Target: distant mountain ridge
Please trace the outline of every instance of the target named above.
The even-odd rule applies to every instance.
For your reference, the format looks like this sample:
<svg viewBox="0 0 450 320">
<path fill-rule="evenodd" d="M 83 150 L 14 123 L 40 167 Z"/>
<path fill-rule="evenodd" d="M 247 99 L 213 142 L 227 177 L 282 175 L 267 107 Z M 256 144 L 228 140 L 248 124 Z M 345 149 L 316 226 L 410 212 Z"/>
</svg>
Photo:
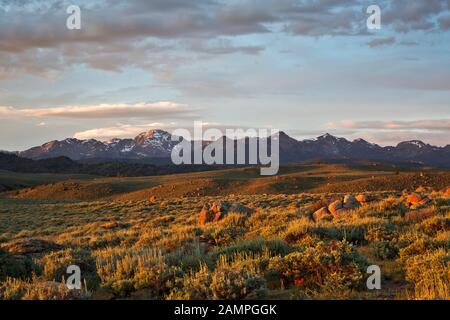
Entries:
<svg viewBox="0 0 450 320">
<path fill-rule="evenodd" d="M 40 146 L 16 153 L 21 157 L 33 159 L 35 160 L 62 156 L 71 158 L 73 160 L 80 160 L 94 158 L 117 159 L 163 158 L 170 157 L 171 150 L 178 143 L 171 141 L 171 134 L 162 130 L 151 130 L 137 136 L 133 139 L 120 139 L 116 138 L 108 141 L 102 142 L 94 139 L 82 140 L 70 138 L 60 141 L 51 141 Z"/>
<path fill-rule="evenodd" d="M 383 147 L 361 139 L 351 141 L 328 134 L 323 135 L 316 138 L 298 141 L 281 131 L 279 136 L 280 152 L 280 161 L 285 162 L 296 162 L 312 160 L 369 160 L 385 162 L 403 162 L 450 167 L 450 145 L 443 147 L 433 146 L 417 140 L 401 142 L 396 146 Z M 59 157 L 67 157 L 73 160 L 84 160 L 98 158 L 116 160 L 140 160 L 150 158 L 169 158 L 172 150 L 178 143 L 173 141 L 171 134 L 163 130 L 152 130 L 140 134 L 133 139 L 113 139 L 109 141 L 102 142 L 94 139 L 82 140 L 71 138 L 60 141 L 52 141 L 39 146 L 15 154 L 21 157 L 35 160 Z M 204 142 L 205 146 L 211 142 Z"/>
</svg>

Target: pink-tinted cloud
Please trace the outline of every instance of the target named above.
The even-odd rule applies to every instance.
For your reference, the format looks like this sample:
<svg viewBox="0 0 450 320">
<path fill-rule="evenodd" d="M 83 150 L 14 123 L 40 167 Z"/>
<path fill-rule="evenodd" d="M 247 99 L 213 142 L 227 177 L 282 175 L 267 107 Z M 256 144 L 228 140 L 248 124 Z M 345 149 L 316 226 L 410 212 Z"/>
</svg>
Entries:
<svg viewBox="0 0 450 320">
<path fill-rule="evenodd" d="M 112 118 L 123 118 L 146 117 L 160 118 L 165 117 L 176 117 L 185 116 L 193 111 L 185 105 L 172 102 L 158 102 L 154 103 L 119 104 L 106 104 L 77 106 L 73 106 L 50 108 L 19 109 L 11 107 L 0 107 L 0 117 L 6 118 L 9 117 L 24 117 L 47 118 L 75 118 L 79 119 Z"/>
<path fill-rule="evenodd" d="M 446 131 L 450 131 L 450 119 L 443 119 L 441 120 L 426 120 L 404 121 L 357 121 L 347 120 L 336 122 L 331 122 L 327 124 L 327 128 L 338 128 L 361 129 L 368 129 L 383 130 L 387 129 L 394 130 L 403 130 L 407 129 L 414 130 Z"/>
</svg>

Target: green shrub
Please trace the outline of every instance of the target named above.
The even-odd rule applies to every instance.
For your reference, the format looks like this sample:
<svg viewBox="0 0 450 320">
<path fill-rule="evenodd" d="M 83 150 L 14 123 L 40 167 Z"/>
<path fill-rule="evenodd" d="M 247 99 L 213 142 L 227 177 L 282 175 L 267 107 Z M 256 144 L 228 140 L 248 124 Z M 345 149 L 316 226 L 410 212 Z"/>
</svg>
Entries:
<svg viewBox="0 0 450 320">
<path fill-rule="evenodd" d="M 406 279 L 414 284 L 414 298 L 424 300 L 433 300 L 437 299 L 448 300 L 450 299 L 450 254 L 448 250 L 440 249 L 425 254 L 412 257 L 406 261 Z"/>
<path fill-rule="evenodd" d="M 399 247 L 397 242 L 395 241 L 377 241 L 370 244 L 373 249 L 375 257 L 382 260 L 388 260 L 397 258 L 399 254 Z"/>
<path fill-rule="evenodd" d="M 238 238 L 244 235 L 245 233 L 245 229 L 241 227 L 226 227 L 224 228 L 216 228 L 212 231 L 210 235 L 211 237 L 217 245 L 226 245 L 231 243 Z"/>
<path fill-rule="evenodd" d="M 273 256 L 277 255 L 281 255 L 283 256 L 292 251 L 291 246 L 282 240 L 278 239 L 270 240 L 266 240 L 262 238 L 257 238 L 249 240 L 244 240 L 240 241 L 233 245 L 227 247 L 223 247 L 217 250 L 212 252 L 211 255 L 214 260 L 217 260 L 218 257 L 223 255 L 229 258 L 238 253 L 262 253 L 266 250 Z"/>
<path fill-rule="evenodd" d="M 5 281 L 0 283 L 0 300 L 64 300 L 87 299 L 90 297 L 90 293 L 82 290 L 69 290 L 65 284 L 47 281 L 41 278 L 34 277 L 30 280 L 23 280 L 8 278 Z"/>
<path fill-rule="evenodd" d="M 175 287 L 183 276 L 184 272 L 178 267 L 174 266 L 170 267 L 165 264 L 159 264 L 150 267 L 146 267 L 141 269 L 135 274 L 134 281 L 134 288 L 138 290 L 141 289 L 145 289 L 148 297 L 155 299 L 160 299 L 169 294 L 171 290 Z"/>
<path fill-rule="evenodd" d="M 423 232 L 427 235 L 432 236 L 436 235 L 439 232 L 445 231 L 449 231 L 450 229 L 450 217 L 436 216 L 434 217 L 426 220 L 421 223 L 422 224 L 417 225 L 417 231 Z"/>
<path fill-rule="evenodd" d="M 74 249 L 69 248 L 64 250 L 52 253 L 44 257 L 42 260 L 45 278 L 50 281 L 55 281 L 62 282 L 67 278 L 68 274 L 66 273 L 67 269 L 70 265 L 75 265 L 79 267 L 81 271 L 82 282 L 85 283 L 88 289 L 94 289 L 100 284 L 100 279 L 97 273 L 96 261 L 92 256 L 89 250 L 80 248 Z"/>
<path fill-rule="evenodd" d="M 450 250 L 450 241 L 438 241 L 432 238 L 420 238 L 406 246 L 400 249 L 399 253 L 400 261 L 401 263 L 405 263 L 406 260 L 412 257 L 426 254 L 437 249 L 441 248 L 445 250 Z"/>
<path fill-rule="evenodd" d="M 123 279 L 125 280 L 121 280 L 115 281 L 110 284 L 110 289 L 111 287 L 112 291 L 116 297 L 127 297 L 134 291 L 135 291 L 134 281 L 130 279 Z"/>
<path fill-rule="evenodd" d="M 215 270 L 209 270 L 207 266 L 203 265 L 198 272 L 187 274 L 183 279 L 182 285 L 171 292 L 167 297 L 169 299 L 187 299 L 200 300 L 204 299 L 225 300 L 240 300 L 252 295 L 260 298 L 264 296 L 266 291 L 266 282 L 264 278 L 260 276 L 256 270 L 241 270 L 234 268 L 223 259 L 218 262 Z"/>
<path fill-rule="evenodd" d="M 33 273 L 39 274 L 41 271 L 39 267 L 34 263 L 30 257 L 22 255 L 13 255 L 2 249 L 0 249 L 0 282 L 5 280 L 7 277 L 23 279 L 30 279 Z"/>
<path fill-rule="evenodd" d="M 378 225 L 372 226 L 368 228 L 364 239 L 370 242 L 383 241 L 391 241 L 395 239 L 398 239 L 398 232 L 395 231 L 393 226 L 392 224 L 389 224 L 385 225 Z"/>
<path fill-rule="evenodd" d="M 210 258 L 205 254 L 205 248 L 201 246 L 198 242 L 189 243 L 178 249 L 173 252 L 169 253 L 165 255 L 165 260 L 169 266 L 177 266 L 186 271 L 193 269 L 197 271 L 202 263 L 211 264 Z"/>
<path fill-rule="evenodd" d="M 275 257 L 270 260 L 268 270 L 268 277 L 280 277 L 280 284 L 307 288 L 309 290 L 316 290 L 324 287 L 330 277 L 334 279 L 338 278 L 341 285 L 347 288 L 356 288 L 361 285 L 361 281 L 363 278 L 363 271 L 367 263 L 355 250 L 347 241 L 333 242 L 328 245 L 322 242 L 313 247 L 306 248 L 302 251 L 289 254 L 284 257 Z"/>
<path fill-rule="evenodd" d="M 320 226 L 312 228 L 311 231 L 322 239 L 329 240 L 337 240 L 339 241 L 346 240 L 352 243 L 360 244 L 365 242 L 365 238 L 367 227 L 364 225 L 345 225 L 335 226 L 331 225 L 329 226 Z"/>
</svg>

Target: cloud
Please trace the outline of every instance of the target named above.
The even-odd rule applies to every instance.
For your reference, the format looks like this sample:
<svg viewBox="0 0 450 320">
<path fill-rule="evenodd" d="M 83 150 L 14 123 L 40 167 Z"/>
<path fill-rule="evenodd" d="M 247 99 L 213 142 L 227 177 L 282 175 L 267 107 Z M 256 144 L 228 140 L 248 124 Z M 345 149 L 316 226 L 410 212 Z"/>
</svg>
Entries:
<svg viewBox="0 0 450 320">
<path fill-rule="evenodd" d="M 69 2 L 61 0 L 41 1 L 0 1 L 0 79 L 27 74 L 53 78 L 73 65 L 86 65 L 93 69 L 120 71 L 127 65 L 155 72 L 203 60 L 205 55 L 215 56 L 229 54 L 258 54 L 265 48 L 261 44 L 241 45 L 234 43 L 235 37 L 273 33 L 282 33 L 292 36 L 314 37 L 352 35 L 367 35 L 365 8 L 373 2 L 366 0 L 307 0 L 303 1 L 289 0 L 248 0 L 231 2 L 208 0 L 185 1 L 181 0 L 138 0 L 125 2 L 114 0 L 79 1 L 82 11 L 82 30 L 68 30 L 65 26 L 67 16 L 65 9 Z M 441 0 L 418 1 L 400 0 L 393 1 L 379 1 L 382 11 L 383 28 L 393 28 L 398 32 L 406 33 L 417 30 L 440 31 L 449 31 L 448 6 Z M 374 46 L 388 43 L 376 39 L 369 42 Z M 224 43 L 218 45 L 213 41 L 218 39 Z M 196 41 L 198 45 L 192 46 L 192 41 Z"/>
<path fill-rule="evenodd" d="M 119 104 L 105 104 L 81 106 L 72 106 L 51 108 L 18 109 L 11 107 L 0 106 L 0 117 L 24 117 L 47 118 L 64 118 L 87 119 L 114 118 L 124 118 L 147 117 L 157 118 L 174 117 L 182 117 L 191 114 L 194 110 L 189 108 L 185 105 L 179 104 L 172 102 L 158 102 L 154 103 Z"/>
<path fill-rule="evenodd" d="M 384 146 L 392 146 L 404 141 L 419 140 L 432 145 L 439 146 L 447 146 L 450 142 L 448 133 L 440 132 L 422 132 L 400 131 L 391 132 L 361 132 L 353 136 L 353 138 L 362 138 L 368 141 Z"/>
<path fill-rule="evenodd" d="M 338 132 L 343 132 L 343 130 L 353 130 L 353 132 L 342 133 L 347 139 L 355 139 L 362 138 L 368 141 L 385 146 L 397 145 L 401 141 L 420 140 L 433 145 L 441 146 L 445 146 L 449 144 L 450 119 L 443 119 L 441 120 L 426 120 L 404 121 L 357 121 L 347 120 L 327 123 L 325 126 L 328 130 L 335 130 Z"/>
<path fill-rule="evenodd" d="M 446 30 L 450 30 L 450 15 L 445 15 L 447 16 L 443 16 L 438 19 L 439 25 L 441 29 Z"/>
<path fill-rule="evenodd" d="M 133 138 L 139 134 L 147 131 L 151 129 L 159 129 L 171 132 L 176 129 L 185 129 L 190 132 L 192 138 L 194 135 L 194 123 L 190 123 L 186 122 L 182 123 L 174 122 L 154 122 L 156 123 L 144 124 L 118 124 L 114 126 L 100 128 L 96 128 L 78 132 L 74 134 L 74 138 L 81 139 L 86 139 L 109 140 L 115 138 Z M 203 134 L 208 129 L 216 129 L 222 132 L 223 135 L 226 135 L 227 130 L 232 130 L 241 129 L 245 131 L 249 129 L 254 129 L 247 126 L 230 125 L 222 123 L 210 121 L 202 121 L 203 129 Z M 257 128 L 260 129 L 269 129 L 269 127 L 264 128 Z M 191 137 L 184 137 L 189 139 Z"/>
<path fill-rule="evenodd" d="M 136 136 L 143 132 L 153 128 L 154 129 L 162 129 L 168 126 L 162 123 L 151 123 L 153 124 L 137 125 L 121 125 L 112 127 L 98 128 L 78 132 L 74 134 L 74 138 L 81 139 L 89 139 L 108 140 L 114 138 L 131 138 Z"/>
<path fill-rule="evenodd" d="M 368 46 L 372 48 L 387 45 L 391 45 L 395 43 L 395 37 L 388 37 L 384 38 L 377 38 L 372 40 L 367 43 Z"/>
<path fill-rule="evenodd" d="M 206 43 L 203 41 L 198 41 L 194 40 L 188 42 L 189 49 L 196 52 L 209 54 L 214 55 L 222 55 L 226 54 L 239 53 L 251 55 L 255 55 L 258 54 L 265 49 L 263 46 L 253 45 L 234 45 L 230 40 L 226 39 L 220 39 L 217 41 Z"/>
<path fill-rule="evenodd" d="M 327 124 L 327 128 L 337 128 L 360 129 L 385 130 L 403 130 L 407 129 L 414 130 L 446 131 L 450 131 L 450 119 L 444 119 L 440 120 L 426 120 L 404 121 L 358 121 L 346 120 L 338 122 L 331 122 Z"/>
<path fill-rule="evenodd" d="M 382 19 L 383 23 L 390 25 L 398 32 L 405 33 L 418 30 L 429 30 L 438 29 L 439 25 L 435 21 L 437 16 L 442 13 L 448 11 L 448 5 L 446 1 L 438 0 L 417 1 L 403 0 L 398 0 L 394 1 L 390 1 L 389 4 L 383 12 Z"/>
</svg>

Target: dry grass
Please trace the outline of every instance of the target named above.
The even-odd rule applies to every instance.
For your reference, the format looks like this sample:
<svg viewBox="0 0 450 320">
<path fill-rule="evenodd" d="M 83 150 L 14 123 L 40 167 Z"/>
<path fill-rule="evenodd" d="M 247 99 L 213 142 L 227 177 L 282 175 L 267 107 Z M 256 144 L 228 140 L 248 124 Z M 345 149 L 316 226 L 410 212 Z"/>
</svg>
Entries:
<svg viewBox="0 0 450 320">
<path fill-rule="evenodd" d="M 426 210 L 413 213 L 405 205 L 405 197 L 395 192 L 370 192 L 371 196 L 377 200 L 348 213 L 344 217 L 315 222 L 311 216 L 318 206 L 344 194 L 311 194 L 307 193 L 171 197 L 142 200 L 134 199 L 87 201 L 65 201 L 0 198 L 0 246 L 32 239 L 44 239 L 64 246 L 61 251 L 45 252 L 18 257 L 0 249 L 0 299 L 113 299 L 117 298 L 138 299 L 243 299 L 247 298 L 320 299 L 449 299 L 450 205 L 449 196 L 439 192 L 428 193 L 432 200 Z M 251 215 L 233 213 L 218 222 L 201 226 L 197 223 L 199 212 L 204 204 L 222 200 L 239 203 L 253 209 Z M 82 270 L 84 289 L 80 292 L 69 292 L 63 284 L 66 266 L 78 264 Z M 381 291 L 368 291 L 365 285 L 366 275 L 365 267 L 374 263 L 381 267 L 383 279 Z"/>
</svg>

